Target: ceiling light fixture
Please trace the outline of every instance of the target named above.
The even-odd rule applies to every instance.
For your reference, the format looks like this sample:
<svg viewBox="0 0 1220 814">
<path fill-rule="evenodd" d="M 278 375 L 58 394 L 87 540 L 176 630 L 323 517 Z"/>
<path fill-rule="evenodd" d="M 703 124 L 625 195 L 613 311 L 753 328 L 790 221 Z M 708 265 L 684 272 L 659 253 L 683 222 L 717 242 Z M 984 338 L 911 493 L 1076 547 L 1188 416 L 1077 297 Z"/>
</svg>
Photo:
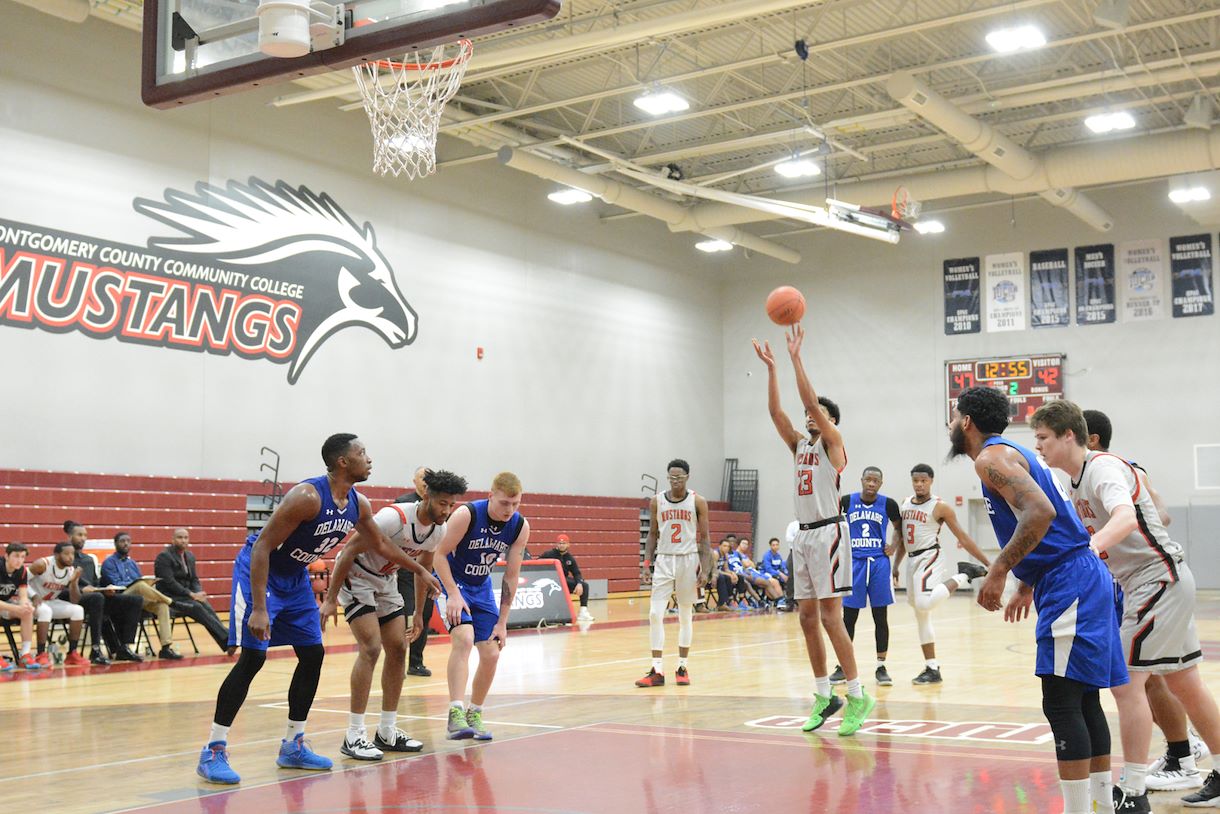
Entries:
<svg viewBox="0 0 1220 814">
<path fill-rule="evenodd" d="M 1045 36 L 1041 30 L 1032 24 L 1027 24 L 1005 28 L 997 29 L 988 33 L 985 38 L 990 47 L 1000 53 L 1010 53 L 1023 50 L 1032 50 L 1046 45 L 1047 41 Z"/>
<path fill-rule="evenodd" d="M 696 248 L 704 252 L 711 253 L 731 251 L 734 246 L 732 243 L 718 239 L 710 239 L 695 243 Z"/>
<path fill-rule="evenodd" d="M 565 188 L 548 194 L 548 199 L 555 203 L 567 206 L 582 203 L 592 202 L 593 196 L 583 190 L 572 188 Z"/>
<path fill-rule="evenodd" d="M 658 116 L 684 111 L 690 108 L 689 102 L 684 98 L 673 91 L 656 89 L 649 91 L 633 100 L 633 104 L 638 108 L 651 115 Z"/>
<path fill-rule="evenodd" d="M 1211 195 L 1208 189 L 1202 186 L 1196 186 L 1192 187 L 1186 187 L 1169 190 L 1169 199 L 1176 204 L 1183 204 L 1206 201 L 1210 199 Z"/>
<path fill-rule="evenodd" d="M 926 220 L 916 221 L 913 225 L 915 230 L 921 234 L 939 234 L 945 232 L 945 226 L 941 221 L 933 219 L 934 220 Z"/>
<path fill-rule="evenodd" d="M 1105 134 L 1113 131 L 1128 130 L 1136 127 L 1136 122 L 1133 116 L 1125 110 L 1110 112 L 1105 112 L 1087 117 L 1084 122 L 1085 126 L 1092 132 L 1096 134 Z"/>
<path fill-rule="evenodd" d="M 775 165 L 774 169 L 777 174 L 790 179 L 816 176 L 821 174 L 821 169 L 817 162 L 808 158 L 801 158 L 795 155 L 790 158 Z"/>
</svg>

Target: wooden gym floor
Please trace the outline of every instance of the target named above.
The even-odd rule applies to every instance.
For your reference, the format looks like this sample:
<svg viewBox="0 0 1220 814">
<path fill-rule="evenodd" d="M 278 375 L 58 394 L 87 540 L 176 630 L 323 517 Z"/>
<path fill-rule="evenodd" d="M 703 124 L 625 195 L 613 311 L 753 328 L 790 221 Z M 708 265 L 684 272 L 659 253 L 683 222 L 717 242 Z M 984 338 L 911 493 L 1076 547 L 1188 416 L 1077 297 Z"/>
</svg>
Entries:
<svg viewBox="0 0 1220 814">
<path fill-rule="evenodd" d="M 339 745 L 345 728 L 352 640 L 344 624 L 327 632 L 328 654 L 308 733 L 316 750 L 335 759 L 335 771 L 317 774 L 278 769 L 273 762 L 286 720 L 285 693 L 295 662 L 290 658 L 269 658 L 230 734 L 231 761 L 244 780 L 236 789 L 210 786 L 194 775 L 197 756 L 207 737 L 216 693 L 230 663 L 203 641 L 204 656 L 179 662 L 8 675 L 0 684 L 5 740 L 0 765 L 0 796 L 10 810 L 50 808 L 57 812 L 306 812 L 447 811 L 579 813 L 590 812 L 882 812 L 939 810 L 938 814 L 1061 811 L 1052 753 L 1033 668 L 1032 621 L 1008 626 L 961 594 L 939 607 L 934 618 L 944 684 L 915 688 L 909 681 L 922 667 L 911 611 L 901 597 L 891 611 L 891 688 L 875 687 L 871 619 L 862 615 L 856 641 L 867 689 L 880 699 L 870 722 L 853 738 L 838 738 L 834 721 L 816 734 L 800 732 L 813 685 L 795 614 L 696 616 L 690 687 L 636 689 L 632 682 L 648 669 L 647 599 L 591 602 L 597 622 L 568 630 L 512 631 L 484 717 L 496 740 L 482 744 L 444 740 L 446 643 L 431 643 L 425 655 L 434 677 L 406 679 L 399 726 L 426 743 L 424 752 L 369 764 L 340 758 Z M 1220 693 L 1220 593 L 1201 594 L 1198 611 L 1207 682 Z M 1156 812 L 1177 812 L 1177 793 L 1157 793 L 1151 797 Z M 667 625 L 667 676 L 675 667 L 676 624 Z M 374 727 L 380 703 L 375 680 L 369 725 Z M 1118 744 L 1112 701 L 1105 697 Z"/>
</svg>

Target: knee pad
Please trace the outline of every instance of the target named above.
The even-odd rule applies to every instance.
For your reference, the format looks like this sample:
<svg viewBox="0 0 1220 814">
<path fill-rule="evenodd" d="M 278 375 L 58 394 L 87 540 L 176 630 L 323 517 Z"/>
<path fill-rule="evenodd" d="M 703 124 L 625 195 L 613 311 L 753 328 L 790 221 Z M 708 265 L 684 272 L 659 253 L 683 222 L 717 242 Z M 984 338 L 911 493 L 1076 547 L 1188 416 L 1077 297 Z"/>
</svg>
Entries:
<svg viewBox="0 0 1220 814">
<path fill-rule="evenodd" d="M 920 644 L 922 645 L 934 643 L 935 639 L 934 630 L 929 612 L 925 610 L 920 610 L 916 608 L 915 613 Z"/>
<path fill-rule="evenodd" d="M 1084 696 L 1087 688 L 1078 682 L 1057 676 L 1042 676 L 1043 699 L 1042 703 L 1044 714 L 1052 730 L 1055 742 L 1057 760 L 1064 761 L 1086 760 L 1094 756 L 1092 741 L 1084 710 Z"/>
</svg>

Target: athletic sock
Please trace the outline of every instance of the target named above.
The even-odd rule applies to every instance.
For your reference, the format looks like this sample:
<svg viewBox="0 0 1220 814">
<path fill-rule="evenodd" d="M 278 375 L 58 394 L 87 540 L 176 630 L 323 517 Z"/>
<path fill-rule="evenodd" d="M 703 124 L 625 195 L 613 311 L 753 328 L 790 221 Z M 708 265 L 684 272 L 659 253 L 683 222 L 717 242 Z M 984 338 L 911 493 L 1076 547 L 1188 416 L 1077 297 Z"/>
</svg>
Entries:
<svg viewBox="0 0 1220 814">
<path fill-rule="evenodd" d="M 20 652 L 20 656 L 24 656 L 29 654 L 31 647 L 31 643 L 27 641 L 21 642 Z"/>
<path fill-rule="evenodd" d="M 465 711 L 465 703 L 461 700 L 454 700 L 450 702 L 450 707 L 454 707 L 460 710 Z"/>
<path fill-rule="evenodd" d="M 354 713 L 349 713 L 349 722 L 347 730 L 347 738 L 350 742 L 354 742 L 365 736 L 366 732 L 365 717 L 363 713 Z"/>
<path fill-rule="evenodd" d="M 221 725 L 213 722 L 211 729 L 209 743 L 216 742 L 227 742 L 227 738 L 230 727 Z"/>
<path fill-rule="evenodd" d="M 1114 810 L 1113 787 L 1111 772 L 1107 771 L 1091 772 L 1089 778 L 1089 784 L 1094 814 L 1113 814 Z"/>
<path fill-rule="evenodd" d="M 471 703 L 468 708 L 469 711 L 478 713 L 482 713 L 483 709 L 484 709 L 483 705 L 478 705 Z"/>
<path fill-rule="evenodd" d="M 688 665 L 687 662 L 687 658 L 683 657 L 679 657 L 678 664 L 678 669 L 686 669 Z"/>
<path fill-rule="evenodd" d="M 828 674 L 824 676 L 815 676 L 815 693 L 824 697 L 829 697 L 831 693 L 831 686 Z"/>
<path fill-rule="evenodd" d="M 652 668 L 656 673 L 661 674 L 663 673 L 663 658 L 653 658 L 651 661 Z"/>
<path fill-rule="evenodd" d="M 1090 791 L 1091 781 L 1087 778 L 1079 780 L 1060 780 L 1061 789 L 1064 800 L 1063 814 L 1092 814 L 1092 800 Z"/>
<path fill-rule="evenodd" d="M 397 710 L 381 711 L 378 726 L 378 731 L 384 739 L 388 741 L 392 738 L 396 728 L 397 714 Z"/>
<path fill-rule="evenodd" d="M 926 667 L 933 670 L 939 670 L 939 663 L 937 659 L 926 659 L 925 662 Z"/>
<path fill-rule="evenodd" d="M 885 666 L 885 659 L 879 658 L 878 658 L 876 662 L 876 666 L 877 668 L 881 668 Z"/>
<path fill-rule="evenodd" d="M 847 680 L 847 695 L 850 697 L 859 698 L 863 697 L 863 694 L 859 677 Z"/>
<path fill-rule="evenodd" d="M 303 735 L 305 730 L 306 721 L 293 721 L 290 719 L 287 723 L 286 734 L 284 740 L 291 742 L 295 739 L 297 735 Z"/>
<path fill-rule="evenodd" d="M 37 645 L 36 651 L 39 656 L 46 652 L 46 643 L 41 643 Z"/>
<path fill-rule="evenodd" d="M 1167 753 L 1169 757 L 1180 759 L 1191 755 L 1191 750 L 1189 740 L 1167 742 Z"/>
<path fill-rule="evenodd" d="M 1146 785 L 1147 763 L 1125 763 L 1119 785 L 1125 790 L 1136 796 L 1146 793 Z"/>
</svg>

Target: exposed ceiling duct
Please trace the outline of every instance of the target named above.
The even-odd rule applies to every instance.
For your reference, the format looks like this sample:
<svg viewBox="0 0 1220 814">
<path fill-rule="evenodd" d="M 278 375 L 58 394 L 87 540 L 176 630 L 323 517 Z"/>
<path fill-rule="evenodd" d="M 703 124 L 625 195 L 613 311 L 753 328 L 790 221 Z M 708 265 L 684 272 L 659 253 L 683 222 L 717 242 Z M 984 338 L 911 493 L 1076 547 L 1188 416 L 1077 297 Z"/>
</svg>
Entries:
<svg viewBox="0 0 1220 814">
<path fill-rule="evenodd" d="M 886 84 L 887 91 L 893 99 L 943 131 L 975 155 L 1019 182 L 1041 174 L 1041 160 L 993 127 L 963 112 L 910 73 L 896 73 Z M 1049 186 L 1036 191 L 1043 199 L 1070 212 L 1098 231 L 1109 231 L 1113 225 L 1113 218 L 1083 194 L 1071 188 Z"/>
<path fill-rule="evenodd" d="M 586 173 L 510 147 L 503 147 L 499 152 L 499 162 L 517 170 L 582 190 L 608 203 L 659 219 L 672 226 L 684 219 L 687 211 L 685 207 L 604 177 Z M 802 257 L 797 251 L 730 226 L 722 226 L 698 231 L 709 237 L 726 241 L 750 250 L 793 264 L 798 263 Z"/>
</svg>

